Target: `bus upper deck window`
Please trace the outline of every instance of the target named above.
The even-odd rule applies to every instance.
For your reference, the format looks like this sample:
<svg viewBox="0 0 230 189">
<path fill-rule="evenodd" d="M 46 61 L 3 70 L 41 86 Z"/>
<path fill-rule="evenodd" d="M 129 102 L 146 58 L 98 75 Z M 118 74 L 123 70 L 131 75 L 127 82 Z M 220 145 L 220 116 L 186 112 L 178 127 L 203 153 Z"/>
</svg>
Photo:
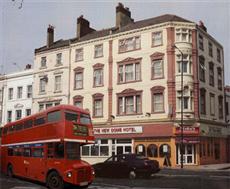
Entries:
<svg viewBox="0 0 230 189">
<path fill-rule="evenodd" d="M 65 112 L 65 120 L 72 121 L 73 121 L 77 122 L 78 118 L 78 114 L 73 112 Z"/>
<path fill-rule="evenodd" d="M 91 122 L 90 115 L 86 114 L 80 114 L 80 123 L 83 124 L 91 124 Z"/>
</svg>

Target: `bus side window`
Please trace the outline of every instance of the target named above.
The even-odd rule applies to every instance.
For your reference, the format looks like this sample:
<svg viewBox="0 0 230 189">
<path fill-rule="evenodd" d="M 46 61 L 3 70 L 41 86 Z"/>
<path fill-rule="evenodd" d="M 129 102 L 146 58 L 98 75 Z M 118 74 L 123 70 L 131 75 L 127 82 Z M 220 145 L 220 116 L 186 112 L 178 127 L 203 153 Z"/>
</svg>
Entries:
<svg viewBox="0 0 230 189">
<path fill-rule="evenodd" d="M 61 120 L 61 111 L 59 110 L 60 111 L 49 112 L 47 118 L 47 122 L 56 122 Z"/>
<path fill-rule="evenodd" d="M 64 158 L 64 144 L 59 142 L 57 143 L 55 143 L 55 158 Z"/>
<path fill-rule="evenodd" d="M 41 157 L 39 158 L 44 157 L 44 152 L 43 148 L 33 148 L 32 153 L 32 157 Z"/>
<path fill-rule="evenodd" d="M 24 148 L 24 152 L 23 153 L 24 157 L 30 157 L 31 155 L 31 149 L 29 148 Z"/>
<path fill-rule="evenodd" d="M 12 125 L 9 127 L 9 133 L 13 133 L 15 129 L 15 127 L 16 126 Z"/>
<path fill-rule="evenodd" d="M 31 128 L 33 125 L 33 120 L 28 120 L 24 122 L 24 129 Z"/>
<path fill-rule="evenodd" d="M 8 156 L 13 156 L 13 148 L 8 148 Z"/>
<path fill-rule="evenodd" d="M 22 156 L 22 149 L 18 147 L 15 147 L 13 150 L 14 157 L 15 156 Z"/>
<path fill-rule="evenodd" d="M 36 126 L 41 125 L 45 123 L 45 117 L 43 117 L 35 119 L 34 124 Z"/>
<path fill-rule="evenodd" d="M 18 124 L 16 125 L 15 126 L 15 130 L 18 131 L 22 130 L 23 128 L 23 124 Z"/>
<path fill-rule="evenodd" d="M 48 151 L 47 152 L 47 157 L 49 158 L 53 158 L 54 156 L 54 144 L 52 143 L 48 143 L 47 146 Z"/>
<path fill-rule="evenodd" d="M 3 130 L 3 135 L 6 135 L 8 130 L 8 127 L 5 127 Z"/>
</svg>

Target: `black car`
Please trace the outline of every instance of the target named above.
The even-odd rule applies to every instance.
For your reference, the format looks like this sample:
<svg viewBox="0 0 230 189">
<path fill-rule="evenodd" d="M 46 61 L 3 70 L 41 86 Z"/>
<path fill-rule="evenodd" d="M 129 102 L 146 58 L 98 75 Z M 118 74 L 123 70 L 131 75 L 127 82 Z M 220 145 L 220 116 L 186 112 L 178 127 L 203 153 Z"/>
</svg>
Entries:
<svg viewBox="0 0 230 189">
<path fill-rule="evenodd" d="M 120 177 L 129 177 L 130 179 L 134 179 L 138 176 L 142 176 L 149 177 L 154 173 L 158 172 L 160 170 L 158 161 L 154 160 L 150 160 L 147 158 L 143 156 L 135 154 L 122 154 L 120 155 L 114 155 L 109 158 L 105 161 L 101 163 L 94 164 L 93 167 L 94 167 L 96 176 L 113 177 L 113 178 Z"/>
</svg>

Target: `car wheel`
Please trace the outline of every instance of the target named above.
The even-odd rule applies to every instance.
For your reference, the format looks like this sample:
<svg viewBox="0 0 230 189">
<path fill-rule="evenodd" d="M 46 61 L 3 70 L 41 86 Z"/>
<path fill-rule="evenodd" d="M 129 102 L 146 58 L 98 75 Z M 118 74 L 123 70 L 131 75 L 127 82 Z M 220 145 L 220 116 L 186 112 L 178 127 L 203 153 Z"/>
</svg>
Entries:
<svg viewBox="0 0 230 189">
<path fill-rule="evenodd" d="M 63 189 L 64 186 L 63 181 L 62 179 L 56 171 L 52 171 L 51 174 L 50 172 L 47 178 L 47 184 L 48 188 L 53 189 Z"/>
<path fill-rule="evenodd" d="M 132 169 L 129 173 L 129 178 L 131 179 L 135 179 L 137 176 L 135 171 L 133 170 Z"/>
<path fill-rule="evenodd" d="M 7 168 L 7 176 L 11 177 L 12 178 L 14 176 L 13 171 L 13 167 L 10 163 Z"/>
</svg>

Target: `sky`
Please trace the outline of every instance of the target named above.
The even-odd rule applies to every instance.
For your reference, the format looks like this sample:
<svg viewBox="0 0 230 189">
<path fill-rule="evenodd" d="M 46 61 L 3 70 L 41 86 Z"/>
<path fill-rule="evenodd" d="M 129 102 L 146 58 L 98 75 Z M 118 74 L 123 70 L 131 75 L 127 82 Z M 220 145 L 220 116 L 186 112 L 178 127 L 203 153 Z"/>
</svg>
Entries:
<svg viewBox="0 0 230 189">
<path fill-rule="evenodd" d="M 26 64 L 33 64 L 34 56 L 34 49 L 46 45 L 46 31 L 49 24 L 55 26 L 55 40 L 64 39 L 69 39 L 75 37 L 76 33 L 76 20 L 81 14 L 90 21 L 90 26 L 98 30 L 115 26 L 115 8 L 119 2 L 123 2 L 124 6 L 130 8 L 132 18 L 136 21 L 150 18 L 165 14 L 174 14 L 197 23 L 202 20 L 207 28 L 209 34 L 215 38 L 218 42 L 222 44 L 224 48 L 225 72 L 225 84 L 230 86 L 230 0 L 195 0 L 191 1 L 185 0 L 139 0 L 131 1 L 125 0 L 115 1 L 109 0 L 105 1 L 93 0 L 90 1 L 86 0 L 81 1 L 77 0 L 0 0 L 0 74 L 15 72 L 24 69 Z M 20 2 L 23 1 L 22 8 Z"/>
</svg>

